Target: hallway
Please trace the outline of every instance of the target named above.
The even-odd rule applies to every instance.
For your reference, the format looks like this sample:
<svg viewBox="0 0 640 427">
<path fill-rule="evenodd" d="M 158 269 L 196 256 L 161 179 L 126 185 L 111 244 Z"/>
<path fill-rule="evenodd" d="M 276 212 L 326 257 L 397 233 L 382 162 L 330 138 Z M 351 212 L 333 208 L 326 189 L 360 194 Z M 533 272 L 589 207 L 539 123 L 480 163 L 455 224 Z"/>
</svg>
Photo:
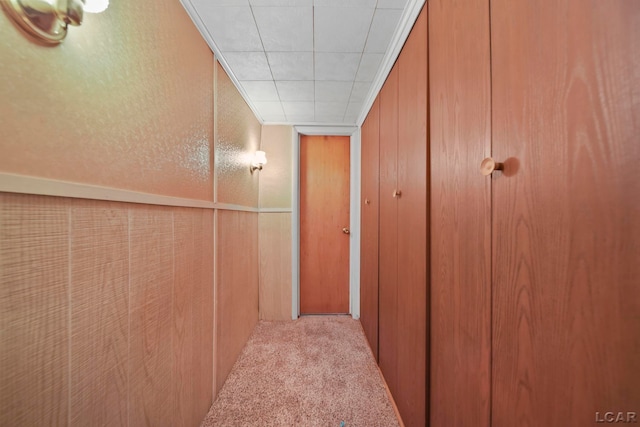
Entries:
<svg viewBox="0 0 640 427">
<path fill-rule="evenodd" d="M 298 426 L 391 427 L 399 425 L 386 388 L 366 340 L 359 321 L 347 316 L 304 316 L 297 320 L 280 322 L 260 321 L 256 327 L 201 427 L 228 426 Z"/>
<path fill-rule="evenodd" d="M 0 0 L 0 271 L 0 426 L 47 426 L 208 427 L 212 425 L 390 426 L 397 420 L 408 427 L 581 427 L 625 413 L 628 420 L 640 419 L 640 155 L 640 1 L 628 0 L 489 0 L 227 0 L 113 1 L 104 13 L 81 17 L 89 0 Z M 301 139 L 317 135 L 349 137 L 349 219 L 322 227 L 312 246 L 332 233 L 349 242 L 348 317 L 302 317 L 303 243 Z M 79 19 L 60 44 L 43 42 L 24 25 L 49 22 L 65 26 Z M 202 16 L 214 19 L 210 28 L 223 36 L 218 51 L 200 24 Z M 333 259 L 312 253 L 310 263 L 319 270 L 336 270 Z M 236 45 L 240 34 L 254 36 L 255 50 Z M 337 212 L 326 203 L 314 211 Z"/>
</svg>

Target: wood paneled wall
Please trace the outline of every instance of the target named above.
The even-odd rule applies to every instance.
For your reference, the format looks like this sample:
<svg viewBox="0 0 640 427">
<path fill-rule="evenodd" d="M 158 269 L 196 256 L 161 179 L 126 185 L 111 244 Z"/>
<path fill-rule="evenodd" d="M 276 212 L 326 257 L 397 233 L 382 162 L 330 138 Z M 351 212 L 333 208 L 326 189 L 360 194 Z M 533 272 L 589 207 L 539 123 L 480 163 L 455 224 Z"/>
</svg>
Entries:
<svg viewBox="0 0 640 427">
<path fill-rule="evenodd" d="M 217 210 L 216 215 L 216 250 L 215 321 L 215 394 L 219 391 L 258 321 L 258 283 L 259 279 L 258 264 L 258 213 L 252 212 Z"/>
<path fill-rule="evenodd" d="M 259 258 L 260 264 L 259 317 L 263 320 L 290 320 L 292 316 L 292 284 L 291 223 L 292 213 L 259 213 Z"/>
<path fill-rule="evenodd" d="M 212 210 L 163 207 L 0 193 L 0 374 L 0 426 L 64 425 L 197 426 L 212 403 L 213 295 L 213 214 Z"/>
</svg>

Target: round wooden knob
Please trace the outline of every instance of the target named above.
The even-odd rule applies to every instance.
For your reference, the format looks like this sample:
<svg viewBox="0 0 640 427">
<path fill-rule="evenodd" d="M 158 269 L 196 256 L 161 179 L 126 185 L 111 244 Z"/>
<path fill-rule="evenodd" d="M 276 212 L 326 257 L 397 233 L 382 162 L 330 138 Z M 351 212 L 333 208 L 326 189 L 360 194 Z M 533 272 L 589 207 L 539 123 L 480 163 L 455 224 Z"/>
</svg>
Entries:
<svg viewBox="0 0 640 427">
<path fill-rule="evenodd" d="M 393 194 L 391 195 L 395 198 L 399 198 L 402 194 L 403 193 L 399 190 L 394 190 Z"/>
<path fill-rule="evenodd" d="M 503 170 L 504 168 L 504 164 L 502 163 L 496 162 L 493 158 L 489 157 L 486 157 L 482 162 L 480 168 L 482 175 L 487 176 L 491 174 L 494 170 Z"/>
<path fill-rule="evenodd" d="M 364 202 L 367 206 L 368 205 L 371 203 L 369 199 L 367 198 L 365 198 Z"/>
</svg>

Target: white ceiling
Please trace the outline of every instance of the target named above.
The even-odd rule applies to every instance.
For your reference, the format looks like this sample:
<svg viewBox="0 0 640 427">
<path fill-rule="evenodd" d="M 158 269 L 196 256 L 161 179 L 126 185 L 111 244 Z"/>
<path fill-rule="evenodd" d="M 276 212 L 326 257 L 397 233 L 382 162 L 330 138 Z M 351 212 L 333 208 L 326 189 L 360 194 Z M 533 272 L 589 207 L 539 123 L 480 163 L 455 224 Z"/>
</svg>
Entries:
<svg viewBox="0 0 640 427">
<path fill-rule="evenodd" d="M 186 9 L 257 117 L 265 124 L 320 125 L 354 125 L 368 110 L 410 29 L 424 0 L 182 0 Z"/>
</svg>

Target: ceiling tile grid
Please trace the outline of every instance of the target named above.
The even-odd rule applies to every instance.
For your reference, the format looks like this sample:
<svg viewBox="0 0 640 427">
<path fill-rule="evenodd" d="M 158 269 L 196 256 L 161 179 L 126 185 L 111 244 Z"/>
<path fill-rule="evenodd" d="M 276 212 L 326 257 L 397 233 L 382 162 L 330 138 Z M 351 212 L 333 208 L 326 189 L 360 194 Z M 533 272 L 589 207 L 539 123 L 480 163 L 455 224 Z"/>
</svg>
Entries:
<svg viewBox="0 0 640 427">
<path fill-rule="evenodd" d="M 355 124 L 363 108 L 392 39 L 397 30 L 409 0 L 191 0 L 192 5 L 231 73 L 239 83 L 247 101 L 264 123 L 309 124 Z"/>
</svg>

